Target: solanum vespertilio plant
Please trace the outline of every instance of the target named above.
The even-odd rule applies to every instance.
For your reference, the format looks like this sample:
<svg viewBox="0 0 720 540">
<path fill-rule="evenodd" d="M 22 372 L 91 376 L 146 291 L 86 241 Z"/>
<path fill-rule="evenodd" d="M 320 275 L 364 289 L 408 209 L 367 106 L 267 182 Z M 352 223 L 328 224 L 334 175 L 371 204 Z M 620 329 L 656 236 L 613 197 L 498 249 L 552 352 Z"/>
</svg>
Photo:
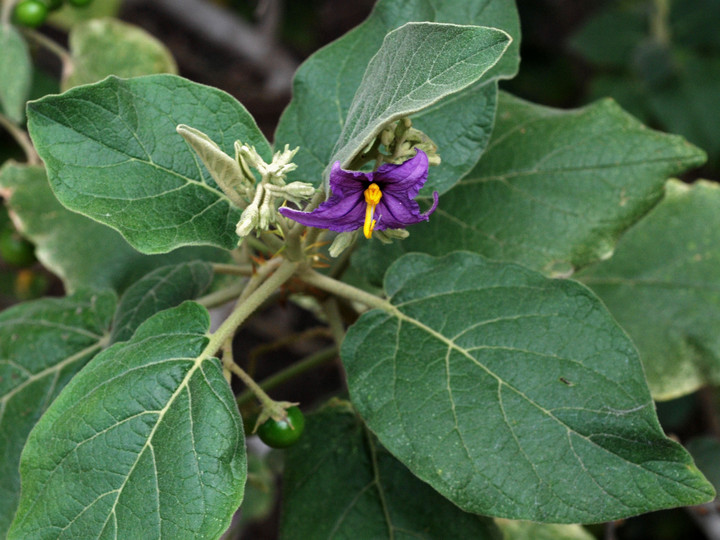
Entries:
<svg viewBox="0 0 720 540">
<path fill-rule="evenodd" d="M 171 75 L 106 79 L 28 104 L 28 131 L 45 168 L 10 164 L 1 169 L 0 182 L 43 262 L 73 277 L 82 263 L 104 287 L 86 288 L 80 278 L 65 278 L 69 296 L 21 304 L 0 315 L 4 389 L 2 416 L 8 485 L 2 524 L 9 537 L 220 537 L 243 500 L 248 478 L 243 420 L 229 379 L 239 377 L 259 404 L 257 424 L 283 421 L 294 403 L 268 396 L 270 384 L 254 381 L 240 366 L 234 334 L 249 318 L 289 284 L 322 314 L 333 336 L 347 377 L 349 400 L 334 400 L 307 417 L 306 432 L 286 451 L 282 536 L 289 538 L 333 537 L 391 538 L 398 529 L 436 537 L 497 538 L 495 517 L 551 523 L 592 523 L 711 500 L 715 493 L 681 445 L 663 435 L 636 345 L 597 296 L 580 281 L 566 278 L 610 255 L 620 234 L 662 201 L 666 179 L 703 162 L 703 153 L 678 137 L 651 131 L 607 100 L 573 112 L 552 110 L 497 92 L 497 81 L 517 72 L 519 32 L 515 7 L 509 2 L 401 2 L 385 0 L 363 25 L 310 58 L 296 74 L 294 94 L 270 145 L 246 109 L 227 93 Z M 52 223 L 82 223 L 87 242 L 104 237 L 140 252 L 147 271 L 125 286 L 97 261 L 63 259 L 54 253 L 59 241 L 32 217 L 43 212 L 28 185 L 53 205 Z M 232 301 L 231 315 L 212 331 L 207 308 Z M 381 281 L 382 291 L 346 278 L 347 268 L 364 269 L 367 280 Z M 299 375 L 320 360 L 312 356 L 277 376 Z M 360 317 L 348 329 L 347 310 Z"/>
</svg>

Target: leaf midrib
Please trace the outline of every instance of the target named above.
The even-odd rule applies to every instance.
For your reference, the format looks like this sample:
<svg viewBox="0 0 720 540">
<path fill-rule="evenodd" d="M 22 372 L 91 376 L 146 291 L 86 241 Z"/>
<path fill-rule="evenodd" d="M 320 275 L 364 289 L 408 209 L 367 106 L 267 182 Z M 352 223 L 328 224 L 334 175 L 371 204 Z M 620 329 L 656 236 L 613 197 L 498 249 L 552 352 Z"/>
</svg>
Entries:
<svg viewBox="0 0 720 540">
<path fill-rule="evenodd" d="M 509 383 L 501 378 L 486 366 L 452 342 L 442 334 L 418 320 L 404 313 L 399 309 L 402 305 L 396 306 L 388 302 L 384 310 L 401 321 L 405 321 L 418 327 L 443 343 L 449 348 L 457 351 L 479 367 L 502 385 L 506 386 L 544 414 L 566 429 L 568 433 L 574 434 L 600 450 L 611 455 L 625 463 L 650 474 L 660 476 L 677 484 L 676 479 L 656 471 L 648 470 L 640 464 L 624 459 L 623 457 L 600 445 L 588 437 L 578 432 L 558 418 L 550 411 L 546 409 Z M 694 486 L 682 485 L 706 496 L 704 491 Z M 643 405 L 646 407 L 652 404 L 652 400 Z"/>
</svg>

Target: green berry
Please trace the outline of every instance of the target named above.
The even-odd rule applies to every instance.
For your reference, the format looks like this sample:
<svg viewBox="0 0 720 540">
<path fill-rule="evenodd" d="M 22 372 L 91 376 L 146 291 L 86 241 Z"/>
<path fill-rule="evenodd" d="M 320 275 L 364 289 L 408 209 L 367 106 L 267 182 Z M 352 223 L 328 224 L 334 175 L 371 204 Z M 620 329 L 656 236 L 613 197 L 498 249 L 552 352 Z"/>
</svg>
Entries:
<svg viewBox="0 0 720 540">
<path fill-rule="evenodd" d="M 11 228 L 5 228 L 0 234 L 0 256 L 7 263 L 17 267 L 24 267 L 29 266 L 35 262 L 34 245 L 22 237 Z"/>
<path fill-rule="evenodd" d="M 37 28 L 43 24 L 48 14 L 48 6 L 43 2 L 39 0 L 22 0 L 15 6 L 14 13 L 14 18 L 17 23 L 24 26 L 32 28 Z"/>
<path fill-rule="evenodd" d="M 270 447 L 277 448 L 285 448 L 291 446 L 299 439 L 303 432 L 305 424 L 304 415 L 298 407 L 294 406 L 287 409 L 287 418 L 279 422 L 271 418 L 258 427 L 257 433 L 261 440 Z"/>
</svg>

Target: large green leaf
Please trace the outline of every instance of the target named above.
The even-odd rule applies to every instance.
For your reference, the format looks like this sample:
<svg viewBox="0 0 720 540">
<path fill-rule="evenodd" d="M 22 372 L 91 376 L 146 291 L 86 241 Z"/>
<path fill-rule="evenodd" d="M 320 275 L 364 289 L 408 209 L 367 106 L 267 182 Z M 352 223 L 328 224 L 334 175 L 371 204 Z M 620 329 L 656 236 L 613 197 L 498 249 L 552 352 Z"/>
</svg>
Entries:
<svg viewBox="0 0 720 540">
<path fill-rule="evenodd" d="M 87 362 L 107 344 L 109 327 L 115 307 L 115 296 L 111 293 L 97 293 L 84 291 L 66 298 L 43 299 L 17 305 L 0 313 L 0 457 L 0 537 L 5 538 L 20 498 L 20 455 L 29 433 L 45 410 L 67 383 Z"/>
<path fill-rule="evenodd" d="M 379 282 L 387 266 L 402 253 L 415 251 L 438 255 L 457 249 L 473 251 L 494 259 L 516 262 L 551 275 L 568 275 L 578 268 L 610 255 L 620 234 L 654 206 L 662 196 L 664 183 L 667 178 L 704 161 L 704 153 L 678 137 L 649 130 L 608 99 L 581 109 L 565 111 L 538 106 L 501 93 L 496 125 L 486 152 L 475 168 L 445 196 L 441 197 L 439 206 L 428 222 L 412 227 L 408 239 L 388 247 L 375 241 L 363 246 L 356 260 L 375 282 Z"/>
<path fill-rule="evenodd" d="M 407 117 L 436 103 L 446 96 L 456 93 L 476 82 L 496 64 L 507 48 L 512 39 L 506 32 L 492 28 L 434 23 L 407 23 L 387 35 L 380 49 L 370 62 L 348 111 L 337 143 L 331 155 L 331 162 L 340 161 L 342 166 L 348 166 L 354 156 L 361 152 L 386 125 L 403 117 Z"/>
<path fill-rule="evenodd" d="M 73 69 L 68 73 L 64 73 L 62 84 L 63 90 L 76 86 L 96 82 L 110 75 L 126 78 L 159 73 L 177 73 L 177 66 L 172 56 L 165 46 L 151 35 L 140 28 L 111 18 L 100 18 L 78 24 L 72 27 L 69 38 Z"/>
<path fill-rule="evenodd" d="M 189 302 L 157 314 L 143 323 L 130 341 L 116 344 L 94 358 L 65 388 L 31 432 L 21 458 L 22 494 L 18 511 L 10 531 L 9 538 L 218 538 L 228 525 L 242 498 L 247 471 L 242 423 L 230 389 L 208 340 L 209 315 L 203 307 Z"/>
<path fill-rule="evenodd" d="M 477 254 L 457 252 L 440 259 L 421 254 L 408 254 L 396 262 L 387 273 L 385 286 L 391 305 L 365 313 L 349 331 L 341 349 L 353 403 L 386 448 L 418 476 L 463 509 L 487 515 L 544 522 L 571 523 L 604 521 L 662 508 L 699 503 L 713 498 L 713 491 L 681 446 L 665 437 L 658 422 L 639 359 L 630 340 L 591 291 L 576 282 L 548 278 L 517 265 L 487 261 Z"/>
<path fill-rule="evenodd" d="M 720 250 L 720 189 L 717 184 L 701 181 L 691 186 L 672 180 L 667 186 L 665 199 L 622 238 L 613 257 L 580 273 L 578 277 L 598 294 L 638 347 L 650 388 L 655 399 L 668 399 L 692 392 L 703 385 L 720 383 Z"/>
<path fill-rule="evenodd" d="M 306 431 L 296 445 L 287 450 L 283 483 L 283 508 L 280 537 L 289 540 L 304 540 L 326 538 L 368 539 L 419 538 L 428 540 L 442 538 L 483 540 L 501 538 L 499 531 L 488 518 L 463 512 L 415 477 L 380 445 L 346 403 L 335 401 L 307 418 Z"/>
<path fill-rule="evenodd" d="M 136 280 L 156 267 L 196 259 L 223 261 L 229 257 L 228 252 L 216 248 L 196 246 L 181 248 L 165 255 L 144 255 L 136 251 L 114 230 L 82 215 L 69 211 L 59 203 L 50 189 L 44 168 L 8 162 L 0 171 L 0 191 L 10 208 L 21 231 L 35 243 L 37 256 L 42 263 L 61 278 L 66 290 L 70 292 L 82 287 L 111 288 L 121 291 Z"/>
<path fill-rule="evenodd" d="M 270 159 L 269 145 L 244 107 L 228 94 L 172 75 L 151 75 L 125 80 L 110 77 L 99 83 L 75 88 L 58 96 L 49 96 L 28 105 L 28 127 L 39 154 L 45 162 L 53 191 L 64 206 L 117 229 L 133 247 L 145 253 L 161 253 L 186 245 L 207 244 L 230 249 L 236 246 L 235 226 L 240 214 L 214 182 L 211 176 L 176 130 L 177 124 L 186 124 L 204 132 L 227 153 L 234 155 L 233 143 L 237 140 L 255 146 L 265 159 Z"/>
<path fill-rule="evenodd" d="M 23 120 L 25 105 L 30 89 L 32 78 L 32 69 L 30 57 L 26 42 L 16 29 L 11 24 L 0 24 L 0 75 L 0 105 L 5 114 L 12 120 L 18 123 Z"/>
<path fill-rule="evenodd" d="M 112 343 L 129 339 L 141 323 L 156 313 L 165 309 L 179 305 L 184 301 L 194 299 L 201 295 L 211 284 L 213 276 L 212 267 L 208 263 L 201 261 L 191 261 L 191 262 L 157 268 L 129 287 L 123 295 L 114 318 L 111 339 Z"/>
<path fill-rule="evenodd" d="M 411 21 L 429 21 L 501 28 L 513 37 L 513 41 L 498 63 L 486 74 L 485 79 L 511 77 L 517 72 L 520 36 L 518 15 L 513 2 L 505 0 L 411 0 L 407 2 L 380 0 L 367 20 L 346 35 L 312 55 L 299 69 L 295 76 L 292 101 L 281 117 L 276 134 L 276 145 L 301 146 L 295 160 L 298 165 L 295 178 L 319 183 L 324 170 L 331 161 L 331 153 L 340 135 L 349 109 L 369 62 L 380 48 L 387 33 Z M 430 185 L 443 192 L 473 166 L 483 150 L 492 127 L 495 104 L 495 85 L 488 88 L 471 88 L 448 100 L 444 100 L 433 107 L 433 111 L 413 116 L 413 121 L 440 146 L 443 163 L 435 169 Z M 419 118 L 428 113 L 427 121 Z"/>
</svg>

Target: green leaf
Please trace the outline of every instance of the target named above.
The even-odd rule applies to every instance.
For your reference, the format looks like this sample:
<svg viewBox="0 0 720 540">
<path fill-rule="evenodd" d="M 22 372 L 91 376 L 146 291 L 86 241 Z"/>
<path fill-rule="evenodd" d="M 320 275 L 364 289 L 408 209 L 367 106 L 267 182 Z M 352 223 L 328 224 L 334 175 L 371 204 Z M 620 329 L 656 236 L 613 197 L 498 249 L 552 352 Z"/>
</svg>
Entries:
<svg viewBox="0 0 720 540">
<path fill-rule="evenodd" d="M 700 503 L 713 497 L 713 491 L 681 446 L 663 436 L 638 357 L 630 340 L 591 291 L 576 282 L 548 278 L 520 266 L 488 261 L 473 253 L 457 252 L 440 259 L 413 253 L 400 258 L 386 274 L 385 289 L 392 302 L 385 311 L 376 309 L 364 314 L 348 332 L 341 351 L 353 403 L 384 446 L 410 470 L 464 510 L 499 517 L 558 523 L 599 522 L 669 507 Z"/>
<path fill-rule="evenodd" d="M 294 80 L 292 101 L 281 117 L 276 134 L 276 146 L 301 146 L 295 158 L 298 168 L 290 177 L 319 184 L 323 171 L 331 162 L 331 153 L 339 137 L 352 101 L 368 64 L 380 48 L 387 33 L 411 21 L 430 21 L 500 28 L 512 36 L 513 41 L 498 63 L 486 74 L 485 79 L 513 77 L 517 70 L 520 36 L 518 15 L 514 3 L 503 0 L 484 0 L 469 2 L 462 0 L 413 0 L 403 3 L 392 0 L 380 0 L 366 21 L 339 39 L 314 54 L 299 68 Z M 428 111 L 413 117 L 413 121 L 439 145 L 443 162 L 436 169 L 427 187 L 445 191 L 476 163 L 491 131 L 495 104 L 495 92 L 493 84 L 489 89 L 472 87 L 448 100 L 443 100 Z"/>
<path fill-rule="evenodd" d="M 208 244 L 228 249 L 236 247 L 235 227 L 241 212 L 229 202 L 192 150 L 176 131 L 176 125 L 187 124 L 205 133 L 227 153 L 233 153 L 236 139 L 253 146 L 269 161 L 270 147 L 250 115 L 241 104 L 224 92 L 171 75 L 151 75 L 127 80 L 110 77 L 97 84 L 75 88 L 59 96 L 49 96 L 28 105 L 28 127 L 39 154 L 46 164 L 51 185 L 59 201 L 68 208 L 117 229 L 133 247 L 144 253 L 161 253 L 186 245 Z"/>
<path fill-rule="evenodd" d="M 651 131 L 622 111 L 614 102 L 607 100 L 580 109 L 565 111 L 539 106 L 502 93 L 495 128 L 485 154 L 475 168 L 440 200 L 439 206 L 428 222 L 412 227 L 408 239 L 390 246 L 382 246 L 376 241 L 364 246 L 355 259 L 374 282 L 379 282 L 384 271 L 401 253 L 413 251 L 439 255 L 455 250 L 469 250 L 494 259 L 518 263 L 553 276 L 572 274 L 574 270 L 611 255 L 619 235 L 653 207 L 662 196 L 666 178 L 703 163 L 704 153 L 679 137 Z"/>
<path fill-rule="evenodd" d="M 689 393 L 703 385 L 720 383 L 720 274 L 720 188 L 717 184 L 701 181 L 690 187 L 678 181 L 670 181 L 667 186 L 665 199 L 646 217 L 623 236 L 613 257 L 580 273 L 578 277 L 598 294 L 618 321 L 630 335 L 639 351 L 651 391 L 656 399 L 669 399 Z"/>
<path fill-rule="evenodd" d="M 0 434 L 0 454 L 3 458 L 0 462 L 0 537 L 5 538 L 20 498 L 20 477 L 19 468 L 21 451 L 32 428 L 49 405 L 72 377 L 97 353 L 107 344 L 109 326 L 115 306 L 114 294 L 84 291 L 65 298 L 43 299 L 16 305 L 0 313 Z"/>
<path fill-rule="evenodd" d="M 593 540 L 596 538 L 585 529 L 579 525 L 574 524 L 570 525 L 537 523 L 525 521 L 516 521 L 501 519 L 495 520 L 503 533 L 503 540 Z"/>
<path fill-rule="evenodd" d="M 500 539 L 501 535 L 490 519 L 480 516 L 464 513 L 415 477 L 400 463 L 381 447 L 346 403 L 333 401 L 318 412 L 307 417 L 306 430 L 299 442 L 286 451 L 285 471 L 283 479 L 283 507 L 280 537 L 287 540 L 303 540 L 319 538 L 365 538 L 369 539 L 414 538 L 435 539 L 439 538 Z"/>
<path fill-rule="evenodd" d="M 195 299 L 205 292 L 212 282 L 213 274 L 212 267 L 208 263 L 200 261 L 194 261 L 185 263 L 157 268 L 129 287 L 123 294 L 114 318 L 111 339 L 111 343 L 128 340 L 143 321 L 158 312 L 178 305 L 187 300 Z"/>
<path fill-rule="evenodd" d="M 22 493 L 20 505 L 8 538 L 204 538 L 218 538 L 227 527 L 242 498 L 246 475 L 245 449 L 242 424 L 230 388 L 223 377 L 219 361 L 211 356 L 217 346 L 208 340 L 209 315 L 201 305 L 186 302 L 179 307 L 164 311 L 147 320 L 128 342 L 118 343 L 94 358 L 65 388 L 32 431 L 21 458 Z"/>
<path fill-rule="evenodd" d="M 475 83 L 496 64 L 513 38 L 503 31 L 492 28 L 433 23 L 407 23 L 387 35 L 380 49 L 370 62 L 348 111 L 340 135 L 329 162 L 339 161 L 346 168 L 353 158 L 365 148 L 385 126 L 394 121 L 420 111 Z"/>
<path fill-rule="evenodd" d="M 185 247 L 164 255 L 147 256 L 135 251 L 116 231 L 82 215 L 69 211 L 58 202 L 50 188 L 44 168 L 8 162 L 0 171 L 0 193 L 12 211 L 21 231 L 35 243 L 37 258 L 49 269 L 61 278 L 66 290 L 71 292 L 83 287 L 110 288 L 120 291 L 156 267 L 197 259 L 222 262 L 227 260 L 228 255 L 226 251 L 208 247 Z"/>
<path fill-rule="evenodd" d="M 15 27 L 9 24 L 0 24 L 0 69 L 0 105 L 8 117 L 16 123 L 23 122 L 25 105 L 29 93 L 32 80 L 32 66 L 27 44 Z"/>
<path fill-rule="evenodd" d="M 69 37 L 69 43 L 73 69 L 68 73 L 63 73 L 62 89 L 66 90 L 75 86 L 96 82 L 110 75 L 126 78 L 159 73 L 177 73 L 177 66 L 171 54 L 164 45 L 141 28 L 110 18 L 100 18 L 78 24 L 72 27 Z"/>
</svg>

